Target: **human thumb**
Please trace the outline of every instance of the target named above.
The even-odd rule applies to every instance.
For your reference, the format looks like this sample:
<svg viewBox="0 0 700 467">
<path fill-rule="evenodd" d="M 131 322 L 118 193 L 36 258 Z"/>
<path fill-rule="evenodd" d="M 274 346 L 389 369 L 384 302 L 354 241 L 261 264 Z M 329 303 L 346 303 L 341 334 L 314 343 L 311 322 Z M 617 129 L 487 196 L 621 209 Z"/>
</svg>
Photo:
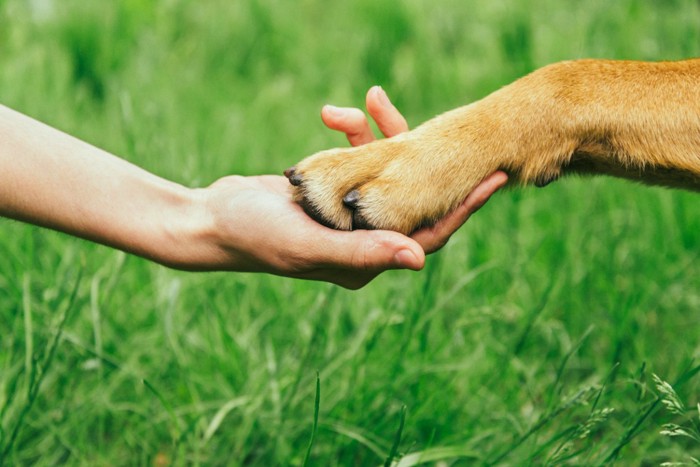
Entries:
<svg viewBox="0 0 700 467">
<path fill-rule="evenodd" d="M 355 231 L 348 234 L 354 244 L 347 249 L 346 265 L 353 269 L 377 271 L 391 269 L 404 269 L 419 270 L 423 268 L 425 261 L 425 254 L 421 246 L 414 240 L 396 232 L 386 231 Z"/>
<path fill-rule="evenodd" d="M 394 262 L 393 263 L 396 269 L 406 269 L 419 270 L 423 268 L 425 260 L 425 256 L 421 249 L 419 255 L 412 249 L 407 247 L 403 247 L 395 253 L 393 258 Z"/>
</svg>

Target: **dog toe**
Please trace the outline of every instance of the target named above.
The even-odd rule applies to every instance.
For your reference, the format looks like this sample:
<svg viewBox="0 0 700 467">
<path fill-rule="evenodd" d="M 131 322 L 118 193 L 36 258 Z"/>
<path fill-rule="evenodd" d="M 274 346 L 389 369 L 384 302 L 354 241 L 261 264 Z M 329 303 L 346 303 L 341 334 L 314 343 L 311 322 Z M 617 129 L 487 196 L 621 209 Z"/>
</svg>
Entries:
<svg viewBox="0 0 700 467">
<path fill-rule="evenodd" d="M 352 190 L 343 197 L 343 201 L 344 205 L 352 209 L 358 208 L 356 207 L 360 199 L 360 192 L 357 190 Z"/>
</svg>

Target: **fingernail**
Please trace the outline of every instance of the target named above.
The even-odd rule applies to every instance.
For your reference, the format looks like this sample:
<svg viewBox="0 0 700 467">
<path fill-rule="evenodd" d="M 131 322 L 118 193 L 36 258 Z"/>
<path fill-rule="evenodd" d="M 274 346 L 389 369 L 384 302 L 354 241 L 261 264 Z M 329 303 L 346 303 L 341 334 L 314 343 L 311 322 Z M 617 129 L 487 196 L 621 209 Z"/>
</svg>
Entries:
<svg viewBox="0 0 700 467">
<path fill-rule="evenodd" d="M 323 111 L 333 116 L 341 116 L 343 111 L 339 108 L 335 106 L 331 105 L 326 105 L 323 107 Z"/>
<path fill-rule="evenodd" d="M 376 86 L 375 88 L 379 102 L 384 106 L 389 108 L 393 107 L 386 93 L 381 86 Z"/>
<path fill-rule="evenodd" d="M 402 249 L 395 254 L 394 259 L 396 266 L 402 268 L 413 269 L 415 270 L 420 268 L 419 260 L 413 252 L 409 249 Z"/>
</svg>

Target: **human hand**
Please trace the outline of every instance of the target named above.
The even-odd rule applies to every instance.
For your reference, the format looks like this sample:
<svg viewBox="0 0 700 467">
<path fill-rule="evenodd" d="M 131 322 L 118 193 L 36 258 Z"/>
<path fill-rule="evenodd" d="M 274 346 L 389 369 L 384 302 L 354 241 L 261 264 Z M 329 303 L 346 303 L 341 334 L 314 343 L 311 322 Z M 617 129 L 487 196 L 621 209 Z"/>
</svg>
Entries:
<svg viewBox="0 0 700 467">
<path fill-rule="evenodd" d="M 208 243 L 215 245 L 206 258 L 202 256 L 186 261 L 185 269 L 225 269 L 241 271 L 258 271 L 299 278 L 329 281 L 350 289 L 361 288 L 383 271 L 390 269 L 421 269 L 424 265 L 425 255 L 441 248 L 455 231 L 506 182 L 507 176 L 502 172 L 496 172 L 480 184 L 457 209 L 433 226 L 419 230 L 409 237 L 391 231 L 334 231 L 315 222 L 291 199 L 288 182 L 284 177 L 272 176 L 244 177 L 235 176 L 223 178 L 201 192 L 204 197 L 213 222 L 210 234 L 215 237 Z M 360 109 L 325 106 L 322 111 L 323 121 L 329 128 L 344 132 L 352 145 L 359 145 L 372 141 L 374 137 L 364 114 Z M 390 102 L 381 88 L 375 86 L 367 94 L 367 109 L 383 134 L 390 137 L 408 130 L 407 122 Z"/>
<path fill-rule="evenodd" d="M 456 209 L 432 226 L 423 228 L 413 233 L 410 237 L 420 245 L 426 254 L 434 253 L 445 245 L 453 233 L 463 225 L 471 215 L 487 202 L 491 195 L 507 182 L 507 175 L 503 171 L 498 171 L 488 177 L 476 187 Z M 346 133 L 349 143 L 354 146 L 366 144 L 375 140 L 367 119 L 362 111 L 356 108 L 338 108 L 331 106 L 325 106 L 322 111 L 322 117 L 324 122 L 329 128 Z M 385 137 L 391 137 L 409 130 L 408 124 L 398 110 L 394 107 L 381 87 L 375 86 L 369 90 L 366 99 L 366 105 L 368 111 Z"/>
<path fill-rule="evenodd" d="M 455 229 L 505 181 L 505 175 L 491 177 L 474 191 L 463 205 L 432 228 L 419 231 L 410 238 L 394 232 L 382 231 L 341 232 L 324 227 L 308 217 L 292 199 L 287 180 L 282 176 L 226 177 L 203 189 L 190 189 L 152 174 L 124 160 L 10 109 L 0 105 L 0 132 L 4 137 L 0 150 L 0 215 L 50 228 L 139 255 L 172 267 L 188 270 L 262 271 L 287 276 L 328 281 L 350 288 L 359 288 L 387 269 L 404 268 L 416 270 L 423 268 L 426 252 L 432 252 L 444 244 Z M 361 144 L 373 138 L 367 120 L 359 109 L 323 109 L 323 118 L 328 126 L 345 132 L 353 144 Z M 372 88 L 367 97 L 368 110 L 384 134 L 391 136 L 407 129 L 405 121 L 379 88 Z"/>
</svg>

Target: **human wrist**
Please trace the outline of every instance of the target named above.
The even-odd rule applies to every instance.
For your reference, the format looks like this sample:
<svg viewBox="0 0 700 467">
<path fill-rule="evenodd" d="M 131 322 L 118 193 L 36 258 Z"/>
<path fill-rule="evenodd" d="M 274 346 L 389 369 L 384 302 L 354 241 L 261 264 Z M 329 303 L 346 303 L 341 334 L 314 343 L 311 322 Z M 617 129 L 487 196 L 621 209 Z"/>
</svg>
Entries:
<svg viewBox="0 0 700 467">
<path fill-rule="evenodd" d="M 142 255 L 162 265 L 176 269 L 195 271 L 214 269 L 213 263 L 216 256 L 213 235 L 215 231 L 208 207 L 207 197 L 204 189 L 189 188 L 178 185 L 170 188 L 161 194 L 162 202 L 162 209 L 157 215 L 155 230 L 155 235 L 149 239 Z"/>
</svg>

